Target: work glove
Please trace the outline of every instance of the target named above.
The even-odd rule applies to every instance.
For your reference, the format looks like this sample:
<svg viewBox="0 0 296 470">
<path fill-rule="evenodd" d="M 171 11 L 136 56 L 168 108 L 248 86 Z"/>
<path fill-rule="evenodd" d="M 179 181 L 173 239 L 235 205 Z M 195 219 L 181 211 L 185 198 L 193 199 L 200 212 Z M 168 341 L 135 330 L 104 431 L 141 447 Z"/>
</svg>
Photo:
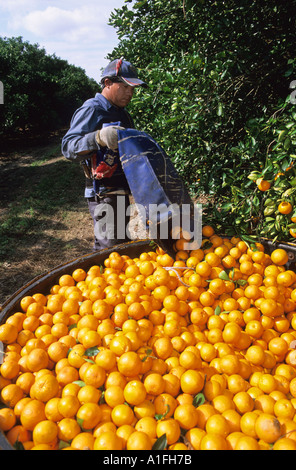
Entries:
<svg viewBox="0 0 296 470">
<path fill-rule="evenodd" d="M 118 137 L 117 130 L 121 129 L 121 130 L 125 128 L 118 126 L 106 126 L 101 129 L 101 130 L 97 131 L 96 136 L 96 141 L 100 146 L 107 147 L 112 150 L 116 150 L 118 147 Z"/>
</svg>

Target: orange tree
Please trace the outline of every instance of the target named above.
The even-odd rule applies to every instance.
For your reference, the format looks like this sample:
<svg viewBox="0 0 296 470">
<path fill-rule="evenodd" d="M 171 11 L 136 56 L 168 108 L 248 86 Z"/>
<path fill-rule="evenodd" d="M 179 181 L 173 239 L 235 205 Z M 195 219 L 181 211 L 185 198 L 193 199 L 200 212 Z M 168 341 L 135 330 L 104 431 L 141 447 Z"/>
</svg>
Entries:
<svg viewBox="0 0 296 470">
<path fill-rule="evenodd" d="M 269 119 L 255 119 L 249 122 L 247 129 L 248 137 L 232 150 L 242 156 L 247 155 L 255 155 L 249 168 L 253 171 L 243 174 L 234 169 L 224 173 L 223 186 L 231 188 L 231 197 L 222 197 L 217 205 L 213 204 L 208 208 L 208 217 L 226 233 L 241 233 L 249 238 L 264 237 L 276 241 L 293 241 L 296 237 L 296 168 L 294 164 L 296 157 L 295 151 L 296 137 L 296 110 L 290 96 L 283 102 Z"/>
<path fill-rule="evenodd" d="M 293 105 L 288 98 L 291 92 L 289 86 L 294 77 L 294 63 L 296 1 L 273 0 L 237 1 L 172 0 L 168 2 L 157 0 L 126 0 L 122 8 L 112 13 L 110 23 L 118 32 L 119 44 L 109 55 L 110 59 L 122 56 L 134 63 L 149 85 L 149 90 L 137 90 L 130 108 L 138 128 L 151 134 L 164 148 L 172 159 L 194 196 L 205 198 L 212 203 L 204 205 L 204 218 L 225 232 L 237 232 L 247 235 L 256 229 L 257 233 L 269 237 L 290 237 L 287 217 L 273 212 L 274 221 L 265 218 L 264 213 L 267 194 L 259 191 L 255 182 L 262 176 L 272 184 L 268 196 L 276 203 L 287 196 L 282 194 L 291 187 L 289 181 L 281 192 L 278 187 L 294 172 L 285 172 L 293 159 Z M 285 178 L 274 179 L 278 171 L 285 174 Z"/>
</svg>

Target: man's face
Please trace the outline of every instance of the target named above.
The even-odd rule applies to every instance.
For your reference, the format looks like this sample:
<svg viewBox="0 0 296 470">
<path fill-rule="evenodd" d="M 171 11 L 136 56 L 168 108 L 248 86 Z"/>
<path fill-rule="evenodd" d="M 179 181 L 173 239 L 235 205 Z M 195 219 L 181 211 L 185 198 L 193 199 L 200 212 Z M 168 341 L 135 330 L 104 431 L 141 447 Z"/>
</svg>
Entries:
<svg viewBox="0 0 296 470">
<path fill-rule="evenodd" d="M 131 100 L 134 92 L 134 87 L 128 85 L 122 82 L 113 82 L 107 79 L 105 83 L 105 87 L 102 93 L 112 104 L 118 107 L 122 108 L 127 106 Z"/>
</svg>

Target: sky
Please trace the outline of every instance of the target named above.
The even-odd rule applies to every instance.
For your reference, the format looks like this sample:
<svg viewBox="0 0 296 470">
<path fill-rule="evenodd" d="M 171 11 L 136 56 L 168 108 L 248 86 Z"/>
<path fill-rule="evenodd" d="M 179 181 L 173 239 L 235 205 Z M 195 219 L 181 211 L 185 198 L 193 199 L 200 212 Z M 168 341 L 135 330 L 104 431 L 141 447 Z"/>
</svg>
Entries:
<svg viewBox="0 0 296 470">
<path fill-rule="evenodd" d="M 83 68 L 88 76 L 99 82 L 101 75 L 101 69 L 107 65 L 106 55 L 111 52 L 118 43 L 116 30 L 107 24 L 111 13 L 116 8 L 120 8 L 125 4 L 124 0 L 4 0 L 0 0 L 0 37 L 15 37 L 22 36 L 24 41 L 28 41 L 33 44 L 38 44 L 50 55 L 54 54 L 58 57 L 67 61 L 71 64 Z"/>
</svg>

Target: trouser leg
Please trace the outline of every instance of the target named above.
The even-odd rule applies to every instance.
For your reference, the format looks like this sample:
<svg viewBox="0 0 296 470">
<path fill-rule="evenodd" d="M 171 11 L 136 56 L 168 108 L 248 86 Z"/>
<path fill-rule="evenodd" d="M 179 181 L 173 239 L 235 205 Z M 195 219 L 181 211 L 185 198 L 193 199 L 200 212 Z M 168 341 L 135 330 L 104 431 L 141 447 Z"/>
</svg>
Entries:
<svg viewBox="0 0 296 470">
<path fill-rule="evenodd" d="M 93 198 L 88 199 L 89 210 L 93 220 L 94 226 L 94 246 L 93 248 L 95 251 L 111 247 L 124 242 L 129 241 L 129 239 L 126 233 L 126 228 L 130 218 L 126 215 L 126 211 L 129 204 L 129 195 L 111 195 L 100 197 L 96 200 Z"/>
</svg>

